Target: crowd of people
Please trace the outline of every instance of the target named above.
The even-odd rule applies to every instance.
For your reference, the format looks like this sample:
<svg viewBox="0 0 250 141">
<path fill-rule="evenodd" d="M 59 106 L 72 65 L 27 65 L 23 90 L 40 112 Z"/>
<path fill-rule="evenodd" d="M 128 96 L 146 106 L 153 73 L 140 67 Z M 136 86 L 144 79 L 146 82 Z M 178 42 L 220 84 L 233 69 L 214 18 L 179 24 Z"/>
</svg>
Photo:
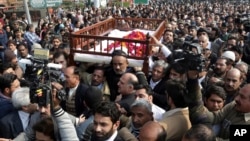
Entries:
<svg viewBox="0 0 250 141">
<path fill-rule="evenodd" d="M 128 7 L 116 6 L 108 3 L 106 8 L 96 8 L 92 6 L 87 6 L 82 9 L 66 9 L 59 7 L 47 16 L 38 21 L 38 25 L 28 24 L 25 15 L 21 18 L 17 17 L 17 13 L 13 12 L 10 17 L 6 16 L 3 10 L 0 14 L 0 53 L 1 57 L 0 74 L 0 141 L 12 140 L 17 141 L 58 141 L 168 141 L 216 141 L 229 140 L 230 134 L 230 125 L 250 125 L 250 75 L 249 71 L 250 57 L 250 2 L 220 0 L 202 1 L 177 1 L 151 0 L 148 5 L 132 5 Z M 111 17 L 144 18 L 162 19 L 166 21 L 166 29 L 160 41 L 150 34 L 156 44 L 152 48 L 153 53 L 150 57 L 150 73 L 143 72 L 141 67 L 130 67 L 127 54 L 121 50 L 114 50 L 110 64 L 93 64 L 77 62 L 73 65 L 69 65 L 69 57 L 70 51 L 69 34 Z M 27 66 L 25 60 L 34 61 L 33 57 L 35 48 L 49 49 L 49 62 L 62 65 L 57 81 L 50 82 L 49 93 L 32 87 L 40 72 Z M 151 25 L 134 25 L 124 22 L 127 27 L 150 29 Z M 57 97 L 65 93 L 65 99 Z M 43 79 L 38 79 L 41 83 L 47 81 Z M 34 96 L 40 100 L 33 102 Z M 39 97 L 49 94 L 45 99 Z"/>
</svg>

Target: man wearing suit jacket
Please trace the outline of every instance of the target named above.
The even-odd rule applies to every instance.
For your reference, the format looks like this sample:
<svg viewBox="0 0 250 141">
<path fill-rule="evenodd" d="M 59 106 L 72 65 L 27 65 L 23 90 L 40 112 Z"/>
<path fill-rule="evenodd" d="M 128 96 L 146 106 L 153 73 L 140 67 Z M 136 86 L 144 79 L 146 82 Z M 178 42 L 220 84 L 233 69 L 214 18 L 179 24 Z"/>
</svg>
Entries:
<svg viewBox="0 0 250 141">
<path fill-rule="evenodd" d="M 13 106 L 18 110 L 13 112 L 12 112 L 3 117 L 0 121 L 0 137 L 7 138 L 14 138 L 20 133 L 24 131 L 28 125 L 30 121 L 31 113 L 33 113 L 31 103 L 30 104 L 29 88 L 25 87 L 27 88 L 20 88 L 16 89 L 12 95 L 12 102 Z"/>
<path fill-rule="evenodd" d="M 131 67 L 129 67 L 129 63 L 127 58 L 128 56 L 124 51 L 120 50 L 114 50 L 112 54 L 112 59 L 110 63 L 110 66 L 107 67 L 105 72 L 106 78 L 106 80 L 110 89 L 110 101 L 115 101 L 117 97 L 120 93 L 118 91 L 118 87 L 117 83 L 118 83 L 121 77 L 124 73 L 135 73 L 134 69 Z"/>
<path fill-rule="evenodd" d="M 187 93 L 185 85 L 179 81 L 175 80 L 168 80 L 166 85 L 166 90 L 168 94 L 167 97 L 168 104 L 170 105 L 170 110 L 166 112 L 163 116 L 163 118 L 159 123 L 163 126 L 167 133 L 167 137 L 166 140 L 176 141 L 180 141 L 185 132 L 190 128 L 191 128 L 191 123 L 189 117 L 189 111 L 187 107 L 187 104 L 185 103 L 183 95 L 185 95 Z"/>
<path fill-rule="evenodd" d="M 155 62 L 154 63 L 152 70 L 152 74 L 153 75 L 149 76 L 148 81 L 149 86 L 152 88 L 153 92 L 153 103 L 162 108 L 166 110 L 168 107 L 166 100 L 165 91 L 166 74 L 168 66 L 168 62 L 167 64 L 164 60 L 159 60 Z"/>
<path fill-rule="evenodd" d="M 66 100 L 61 102 L 61 105 L 64 110 L 70 114 L 78 117 L 87 110 L 86 106 L 83 104 L 84 98 L 85 93 L 88 87 L 87 85 L 81 83 L 80 80 L 80 70 L 75 66 L 70 66 L 65 69 L 64 73 L 66 81 L 66 88 L 65 90 L 67 95 L 67 99 Z M 63 86 L 58 83 L 54 83 L 53 81 L 53 85 L 57 90 L 63 89 Z"/>
<path fill-rule="evenodd" d="M 16 109 L 13 106 L 11 99 L 13 91 L 18 88 L 20 87 L 20 83 L 16 75 L 7 73 L 8 74 L 2 74 L 4 75 L 0 76 L 0 110 L 0 119 L 9 113 L 14 111 Z"/>
<path fill-rule="evenodd" d="M 91 137 L 91 141 L 123 141 L 123 139 L 119 136 L 118 131 L 119 126 L 120 124 L 120 120 L 119 120 L 121 115 L 119 110 L 115 103 L 111 102 L 102 102 L 95 111 L 94 116 L 94 127 L 93 132 Z"/>
</svg>

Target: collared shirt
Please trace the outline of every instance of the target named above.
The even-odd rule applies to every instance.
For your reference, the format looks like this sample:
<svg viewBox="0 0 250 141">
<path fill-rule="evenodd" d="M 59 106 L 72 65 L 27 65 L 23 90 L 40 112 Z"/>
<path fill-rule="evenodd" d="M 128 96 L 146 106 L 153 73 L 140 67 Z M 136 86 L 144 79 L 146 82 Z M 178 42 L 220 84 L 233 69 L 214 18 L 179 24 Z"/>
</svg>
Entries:
<svg viewBox="0 0 250 141">
<path fill-rule="evenodd" d="M 73 94 L 76 90 L 79 84 L 77 84 L 76 87 L 72 88 L 69 89 L 69 93 L 68 98 L 70 99 L 73 95 Z"/>
<path fill-rule="evenodd" d="M 246 122 L 250 120 L 250 111 L 249 113 L 245 113 L 244 116 L 244 118 Z"/>
<path fill-rule="evenodd" d="M 206 48 L 210 50 L 211 50 L 211 42 L 208 42 L 208 44 Z"/>
<path fill-rule="evenodd" d="M 17 49 L 12 52 L 17 56 L 18 56 L 18 52 Z"/>
<path fill-rule="evenodd" d="M 154 88 L 161 80 L 157 81 L 158 82 L 153 82 L 152 78 L 150 81 L 150 86 L 153 90 Z"/>
<path fill-rule="evenodd" d="M 96 87 L 101 90 L 102 90 L 103 86 L 103 83 L 102 83 L 97 86 Z"/>
<path fill-rule="evenodd" d="M 30 114 L 22 111 L 18 111 L 18 114 L 21 120 L 23 126 L 23 130 L 25 130 L 29 123 L 30 117 L 29 119 L 30 115 Z"/>
<path fill-rule="evenodd" d="M 114 141 L 114 140 L 116 137 L 118 133 L 117 130 L 116 130 L 109 139 L 105 140 L 108 141 Z"/>
<path fill-rule="evenodd" d="M 152 104 L 152 108 L 153 116 L 156 121 L 158 121 L 162 119 L 163 115 L 165 112 L 165 110 L 154 104 Z"/>
<path fill-rule="evenodd" d="M 204 82 L 204 80 L 206 76 L 205 74 L 204 76 L 198 79 L 199 85 L 202 90 L 203 88 L 201 84 L 203 80 Z"/>
<path fill-rule="evenodd" d="M 12 100 L 11 99 L 11 98 L 6 96 L 0 92 L 0 96 L 6 99 Z"/>
</svg>

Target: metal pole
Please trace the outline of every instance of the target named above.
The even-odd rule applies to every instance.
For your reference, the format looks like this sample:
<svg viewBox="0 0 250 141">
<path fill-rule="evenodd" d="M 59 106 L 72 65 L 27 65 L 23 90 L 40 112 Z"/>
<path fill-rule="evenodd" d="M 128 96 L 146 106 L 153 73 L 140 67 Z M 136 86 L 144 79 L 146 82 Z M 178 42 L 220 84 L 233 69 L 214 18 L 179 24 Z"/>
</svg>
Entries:
<svg viewBox="0 0 250 141">
<path fill-rule="evenodd" d="M 51 22 L 50 13 L 49 12 L 49 8 L 46 6 L 48 18 L 49 24 Z"/>
<path fill-rule="evenodd" d="M 47 0 L 45 0 L 45 7 L 47 11 L 49 23 L 51 22 L 51 17 L 49 16 L 51 16 L 49 12 L 49 8 L 47 6 Z"/>
<path fill-rule="evenodd" d="M 28 24 L 32 24 L 31 17 L 30 16 L 29 9 L 28 5 L 27 0 L 23 0 L 25 10 L 28 22 Z"/>
</svg>

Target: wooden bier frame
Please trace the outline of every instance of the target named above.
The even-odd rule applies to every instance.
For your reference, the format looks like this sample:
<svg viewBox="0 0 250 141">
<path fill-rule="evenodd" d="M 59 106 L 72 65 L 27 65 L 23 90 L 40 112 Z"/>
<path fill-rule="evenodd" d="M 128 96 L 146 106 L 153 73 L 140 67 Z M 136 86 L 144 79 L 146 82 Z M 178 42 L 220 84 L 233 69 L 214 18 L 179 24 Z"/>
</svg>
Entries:
<svg viewBox="0 0 250 141">
<path fill-rule="evenodd" d="M 146 47 L 142 55 L 143 56 L 128 56 L 129 59 L 144 60 L 143 66 L 143 70 L 146 74 L 148 71 L 148 58 L 151 54 L 151 45 L 155 44 L 154 40 L 148 35 L 145 36 L 147 36 L 146 40 L 138 40 L 118 38 L 113 37 L 109 37 L 107 36 L 112 30 L 117 29 L 121 31 L 131 31 L 135 29 L 151 30 L 154 31 L 154 36 L 158 39 L 160 39 L 164 33 L 165 29 L 165 22 L 166 21 L 157 19 L 129 18 L 111 18 L 100 22 L 84 28 L 70 34 L 70 53 L 69 62 L 71 65 L 75 64 L 74 58 L 74 54 L 76 53 L 96 55 L 107 56 L 111 56 L 110 52 L 106 51 L 100 51 L 96 51 L 96 47 L 98 44 L 101 49 L 101 50 L 105 47 L 100 42 L 107 39 L 107 43 L 106 47 L 108 46 L 110 42 L 116 41 L 123 42 L 129 42 L 135 44 L 133 45 L 140 44 L 145 45 Z M 91 49 L 93 51 L 88 51 Z M 85 62 L 89 62 L 87 61 L 82 61 Z M 125 53 L 129 54 L 128 52 Z"/>
</svg>

